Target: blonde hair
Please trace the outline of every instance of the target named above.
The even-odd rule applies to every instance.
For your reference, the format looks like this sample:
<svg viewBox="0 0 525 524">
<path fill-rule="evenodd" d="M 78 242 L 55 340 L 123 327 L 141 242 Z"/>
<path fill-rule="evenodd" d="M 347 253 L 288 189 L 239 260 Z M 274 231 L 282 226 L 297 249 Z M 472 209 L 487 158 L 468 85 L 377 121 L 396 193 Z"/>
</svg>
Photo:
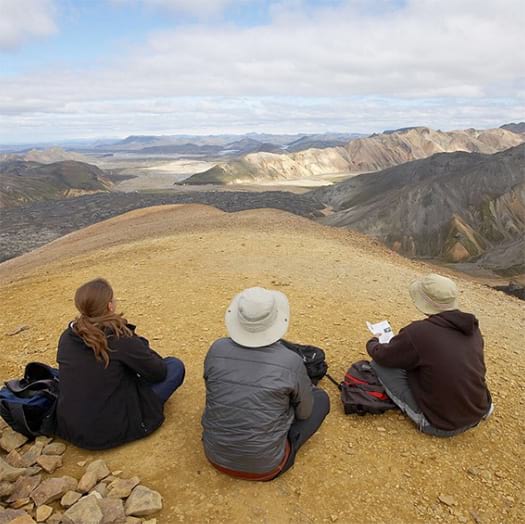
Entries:
<svg viewBox="0 0 525 524">
<path fill-rule="evenodd" d="M 108 304 L 112 301 L 114 296 L 112 288 L 108 281 L 102 278 L 98 278 L 86 283 L 77 289 L 75 296 L 75 305 L 80 314 L 75 320 L 73 326 L 73 331 L 82 338 L 85 344 L 93 350 L 96 359 L 104 362 L 106 368 L 109 364 L 109 354 L 110 350 L 107 339 L 107 335 L 122 336 L 133 336 L 132 332 L 127 325 L 127 320 L 120 314 L 109 311 Z"/>
</svg>

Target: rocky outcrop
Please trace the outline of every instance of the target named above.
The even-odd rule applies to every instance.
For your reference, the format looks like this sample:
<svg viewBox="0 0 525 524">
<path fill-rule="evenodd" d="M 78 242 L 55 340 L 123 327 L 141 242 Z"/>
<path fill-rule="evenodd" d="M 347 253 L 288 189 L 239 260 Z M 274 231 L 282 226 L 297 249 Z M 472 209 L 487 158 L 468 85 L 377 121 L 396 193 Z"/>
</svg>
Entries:
<svg viewBox="0 0 525 524">
<path fill-rule="evenodd" d="M 248 183 L 264 184 L 282 180 L 294 180 L 315 176 L 347 173 L 354 174 L 377 171 L 418 159 L 426 158 L 437 153 L 463 151 L 490 154 L 498 152 L 525 142 L 525 137 L 504 129 L 478 130 L 470 129 L 458 131 L 442 132 L 423 127 L 418 127 L 375 135 L 350 141 L 346 146 L 322 149 L 311 149 L 291 154 L 260 153 L 247 155 L 238 160 L 220 164 L 205 172 L 196 174 L 185 180 L 183 184 L 225 184 Z"/>
<path fill-rule="evenodd" d="M 413 257 L 439 258 L 448 262 L 464 262 L 478 259 L 493 270 L 501 272 L 524 266 L 523 253 L 516 249 L 508 249 L 498 255 L 497 262 L 488 255 L 499 246 L 522 239 L 525 232 L 525 144 L 493 155 L 457 153 L 435 155 L 431 158 L 412 162 L 376 173 L 358 176 L 329 188 L 316 190 L 310 193 L 335 211 L 320 221 L 330 225 L 352 228 L 379 239 L 400 253 Z"/>
</svg>

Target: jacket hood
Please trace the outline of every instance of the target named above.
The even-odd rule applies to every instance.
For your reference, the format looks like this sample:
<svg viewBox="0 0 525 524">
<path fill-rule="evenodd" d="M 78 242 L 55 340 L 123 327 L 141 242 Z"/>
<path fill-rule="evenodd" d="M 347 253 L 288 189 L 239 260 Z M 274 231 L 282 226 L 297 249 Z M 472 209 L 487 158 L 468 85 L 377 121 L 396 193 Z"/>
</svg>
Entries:
<svg viewBox="0 0 525 524">
<path fill-rule="evenodd" d="M 473 314 L 462 312 L 458 310 L 452 310 L 450 311 L 445 311 L 428 317 L 428 321 L 432 322 L 432 323 L 445 328 L 454 329 L 459 331 L 466 335 L 471 335 L 478 327 L 479 323 L 477 319 Z"/>
</svg>

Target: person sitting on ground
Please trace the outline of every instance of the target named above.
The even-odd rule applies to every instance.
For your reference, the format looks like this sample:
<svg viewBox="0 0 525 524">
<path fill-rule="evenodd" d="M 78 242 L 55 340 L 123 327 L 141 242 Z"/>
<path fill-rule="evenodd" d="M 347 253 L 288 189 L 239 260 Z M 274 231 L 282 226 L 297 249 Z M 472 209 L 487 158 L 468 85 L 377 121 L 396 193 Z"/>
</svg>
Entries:
<svg viewBox="0 0 525 524">
<path fill-rule="evenodd" d="M 150 348 L 148 340 L 135 334 L 135 326 L 129 324 L 122 314 L 116 313 L 116 304 L 112 288 L 105 279 L 98 278 L 78 287 L 75 296 L 75 304 L 80 314 L 61 335 L 58 345 L 58 355 L 60 390 L 57 406 L 57 435 L 81 448 L 96 450 L 114 447 L 147 436 L 159 427 L 164 420 L 163 405 L 184 380 L 185 370 L 183 363 L 175 357 L 163 358 Z"/>
<path fill-rule="evenodd" d="M 206 385 L 206 407 L 202 418 L 204 451 L 209 461 L 220 471 L 235 477 L 251 480 L 272 480 L 293 466 L 297 450 L 317 431 L 330 409 L 329 397 L 323 390 L 313 387 L 301 357 L 283 345 L 280 340 L 288 330 L 290 311 L 287 298 L 283 293 L 257 287 L 243 290 L 234 298 L 224 315 L 229 338 L 222 338 L 214 342 L 209 350 L 204 363 L 204 377 Z"/>
<path fill-rule="evenodd" d="M 476 425 L 493 411 L 491 397 L 485 381 L 485 369 L 483 349 L 483 339 L 475 316 L 458 310 L 457 287 L 451 279 L 435 274 L 430 274 L 411 283 L 409 290 L 416 307 L 428 317 L 424 320 L 416 321 L 403 328 L 389 343 L 381 344 L 376 336 L 368 342 L 366 348 L 373 360 L 372 366 L 393 402 L 425 433 L 445 437 L 459 434 Z"/>
</svg>

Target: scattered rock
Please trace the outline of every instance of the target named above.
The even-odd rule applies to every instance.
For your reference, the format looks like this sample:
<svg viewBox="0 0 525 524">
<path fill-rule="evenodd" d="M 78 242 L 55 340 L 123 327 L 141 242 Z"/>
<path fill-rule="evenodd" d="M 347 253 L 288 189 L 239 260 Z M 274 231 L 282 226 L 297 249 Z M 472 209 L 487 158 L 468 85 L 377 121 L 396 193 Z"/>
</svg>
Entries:
<svg viewBox="0 0 525 524">
<path fill-rule="evenodd" d="M 101 524 L 103 520 L 103 513 L 99 506 L 99 503 L 97 497 L 93 495 L 89 495 L 82 498 L 65 512 L 63 516 L 63 520 L 64 524 Z"/>
<path fill-rule="evenodd" d="M 145 520 L 141 523 L 144 524 L 157 524 L 157 520 L 156 518 L 152 518 L 154 519 Z M 336 521 L 338 517 L 334 515 L 332 515 L 331 518 L 334 523 Z M 334 521 L 334 516 L 336 517 Z"/>
<path fill-rule="evenodd" d="M 131 493 L 134 488 L 139 485 L 140 481 L 139 477 L 136 476 L 129 479 L 118 479 L 112 482 L 109 487 L 108 497 L 113 498 L 127 498 Z"/>
<path fill-rule="evenodd" d="M 28 514 L 24 511 L 24 514 L 10 521 L 9 520 L 9 524 L 36 524 L 36 521 Z"/>
<path fill-rule="evenodd" d="M 14 449 L 8 453 L 5 458 L 6 462 L 13 467 L 18 468 L 24 468 L 23 464 L 24 462 L 21 454 L 15 449 Z"/>
<path fill-rule="evenodd" d="M 96 471 L 87 471 L 81 478 L 78 484 L 78 490 L 83 493 L 89 492 L 96 485 L 98 480 Z"/>
<path fill-rule="evenodd" d="M 87 460 L 85 460 L 77 462 L 77 465 L 81 467 L 83 467 L 87 464 Z"/>
<path fill-rule="evenodd" d="M 104 482 L 100 482 L 93 488 L 92 492 L 96 492 L 100 494 L 102 497 L 106 497 L 108 492 L 108 488 L 106 483 Z"/>
<path fill-rule="evenodd" d="M 26 473 L 26 470 L 23 468 L 15 468 L 11 466 L 0 457 L 0 482 L 5 481 L 11 481 L 11 482 L 15 481 L 22 475 Z"/>
<path fill-rule="evenodd" d="M 474 467 L 471 467 L 467 469 L 467 473 L 470 475 L 474 476 L 478 476 L 480 473 L 479 469 Z"/>
<path fill-rule="evenodd" d="M 13 509 L 25 509 L 25 505 L 26 506 L 31 502 L 28 496 L 27 498 L 18 499 L 10 504 Z"/>
<path fill-rule="evenodd" d="M 62 466 L 63 462 L 61 456 L 55 455 L 41 455 L 37 460 L 37 464 L 43 468 L 47 473 L 53 473 L 57 469 Z"/>
<path fill-rule="evenodd" d="M 21 510 L 9 509 L 0 509 L 0 524 L 6 524 L 10 523 L 15 519 L 22 516 L 26 515 L 25 511 Z"/>
<path fill-rule="evenodd" d="M 50 517 L 53 512 L 53 508 L 49 506 L 45 505 L 41 505 L 43 506 L 38 507 L 36 511 L 36 521 L 40 523 L 40 522 L 44 522 Z"/>
<path fill-rule="evenodd" d="M 143 523 L 142 519 L 134 517 L 128 516 L 126 519 L 125 524 L 141 524 Z"/>
<path fill-rule="evenodd" d="M 14 336 L 22 332 L 30 329 L 30 326 L 28 325 L 19 325 L 9 332 L 5 334 L 8 336 Z"/>
<path fill-rule="evenodd" d="M 86 471 L 88 473 L 92 472 L 96 474 L 97 481 L 99 481 L 110 475 L 111 472 L 104 461 L 99 459 L 93 462 L 87 466 Z"/>
<path fill-rule="evenodd" d="M 126 515 L 131 516 L 136 516 L 138 517 L 151 515 L 162 509 L 162 498 L 159 493 L 144 486 L 140 485 L 134 488 L 126 502 L 125 507 Z"/>
<path fill-rule="evenodd" d="M 9 453 L 9 452 L 20 447 L 27 442 L 28 438 L 25 436 L 13 430 L 13 429 L 9 427 L 4 430 L 0 439 L 0 447 Z"/>
<path fill-rule="evenodd" d="M 99 501 L 99 506 L 103 514 L 103 524 L 122 524 L 126 522 L 126 516 L 124 508 L 124 503 L 119 499 L 114 499 L 106 498 Z"/>
<path fill-rule="evenodd" d="M 440 496 L 439 494 L 438 500 L 444 504 L 450 507 L 455 505 L 456 503 L 453 497 L 449 495 L 445 495 L 441 494 Z"/>
<path fill-rule="evenodd" d="M 13 487 L 14 487 L 13 491 L 11 495 L 7 501 L 10 503 L 17 501 L 21 499 L 28 499 L 31 494 L 37 487 L 41 482 L 41 475 L 34 476 L 22 476 L 18 478 Z"/>
<path fill-rule="evenodd" d="M 35 443 L 43 444 L 41 445 L 46 446 L 54 440 L 52 439 L 54 438 L 41 435 L 37 437 L 36 436 Z"/>
<path fill-rule="evenodd" d="M 380 426 L 376 428 L 378 430 L 376 431 L 382 432 L 386 432 L 386 428 L 385 428 L 381 426 Z"/>
<path fill-rule="evenodd" d="M 49 444 L 44 448 L 43 453 L 45 455 L 61 455 L 65 452 L 66 448 L 66 445 L 62 443 L 58 442 L 54 442 L 54 443 Z"/>
<path fill-rule="evenodd" d="M 61 524 L 62 522 L 63 516 L 63 512 L 59 511 L 60 512 L 55 511 L 48 519 L 45 524 Z"/>
<path fill-rule="evenodd" d="M 69 492 L 65 493 L 61 499 L 60 504 L 64 507 L 69 507 L 76 503 L 82 496 L 83 495 L 75 491 L 67 491 Z"/>
<path fill-rule="evenodd" d="M 62 497 L 67 492 L 71 490 L 75 490 L 77 486 L 77 482 L 74 478 L 67 476 L 62 477 L 50 478 L 45 480 L 32 492 L 31 497 L 37 506 L 50 503 Z"/>
<path fill-rule="evenodd" d="M 483 521 L 480 516 L 476 511 L 472 510 L 469 512 L 473 519 L 476 524 L 483 524 Z"/>
<path fill-rule="evenodd" d="M 9 496 L 13 492 L 14 488 L 14 484 L 10 482 L 5 481 L 1 481 L 3 482 L 0 482 L 0 498 L 3 498 Z"/>
<path fill-rule="evenodd" d="M 39 443 L 34 443 L 29 449 L 29 450 L 24 453 L 21 458 L 22 460 L 22 467 L 29 467 L 35 464 L 42 453 L 43 448 L 43 444 Z"/>
</svg>

